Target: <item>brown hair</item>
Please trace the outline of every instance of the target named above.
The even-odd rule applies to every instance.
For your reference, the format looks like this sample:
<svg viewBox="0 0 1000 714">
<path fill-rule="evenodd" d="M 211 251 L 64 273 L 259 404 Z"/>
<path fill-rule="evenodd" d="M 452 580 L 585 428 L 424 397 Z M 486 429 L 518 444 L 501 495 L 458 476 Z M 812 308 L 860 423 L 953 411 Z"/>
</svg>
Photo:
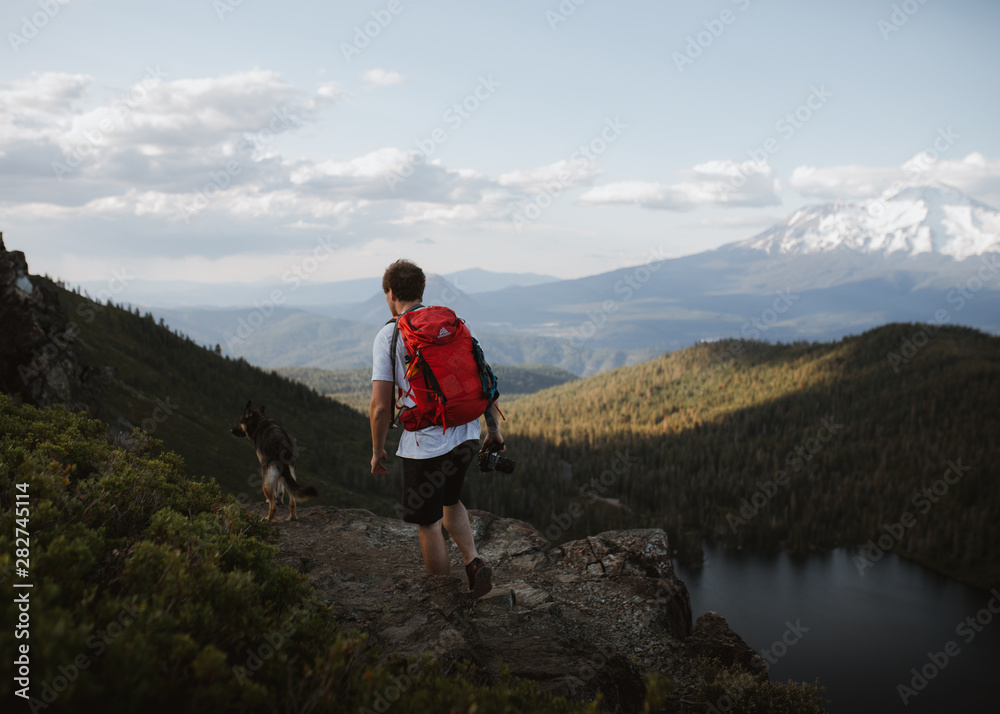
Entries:
<svg viewBox="0 0 1000 714">
<path fill-rule="evenodd" d="M 397 300 L 404 302 L 417 301 L 422 299 L 426 281 L 424 271 L 414 263 L 405 259 L 400 259 L 388 266 L 383 274 L 382 286 L 383 292 L 387 293 L 392 290 Z"/>
</svg>

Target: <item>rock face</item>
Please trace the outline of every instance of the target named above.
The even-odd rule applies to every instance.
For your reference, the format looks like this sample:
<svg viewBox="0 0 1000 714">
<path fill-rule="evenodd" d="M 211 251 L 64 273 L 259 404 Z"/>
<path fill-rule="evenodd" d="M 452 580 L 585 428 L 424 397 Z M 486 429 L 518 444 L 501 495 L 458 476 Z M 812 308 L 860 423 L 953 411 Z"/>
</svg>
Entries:
<svg viewBox="0 0 1000 714">
<path fill-rule="evenodd" d="M 275 522 L 280 529 L 279 562 L 305 572 L 343 626 L 365 631 L 382 651 L 416 655 L 428 650 L 447 667 L 461 659 L 470 659 L 495 678 L 504 664 L 512 674 L 538 681 L 542 689 L 575 699 L 588 699 L 600 692 L 611 711 L 634 712 L 641 708 L 645 694 L 644 676 L 651 670 L 663 673 L 681 686 L 677 702 L 693 681 L 688 640 L 692 633 L 690 601 L 686 586 L 674 574 L 666 534 L 656 529 L 608 532 L 554 547 L 528 523 L 470 510 L 478 551 L 493 569 L 493 592 L 475 601 L 464 592 L 468 586 L 456 548 L 450 544 L 453 576 L 425 575 L 415 526 L 360 510 L 315 507 L 300 509 L 298 522 Z M 700 628 L 694 648 L 728 647 L 741 640 L 723 622 Z"/>
<path fill-rule="evenodd" d="M 110 376 L 105 370 L 94 370 L 83 365 L 73 345 L 79 337 L 77 324 L 69 320 L 63 312 L 55 289 L 47 280 L 30 276 L 24 254 L 19 251 L 7 252 L 0 233 L 0 390 L 20 396 L 26 402 L 42 407 L 58 403 L 64 404 L 74 411 L 90 409 L 99 401 Z"/>
<path fill-rule="evenodd" d="M 749 672 L 763 680 L 768 680 L 767 666 L 762 656 L 752 649 L 737 635 L 729 627 L 724 617 L 715 612 L 708 612 L 698 618 L 691 635 L 686 643 L 686 649 L 691 657 L 702 656 L 719 659 L 724 666 L 731 668 L 739 668 Z"/>
</svg>

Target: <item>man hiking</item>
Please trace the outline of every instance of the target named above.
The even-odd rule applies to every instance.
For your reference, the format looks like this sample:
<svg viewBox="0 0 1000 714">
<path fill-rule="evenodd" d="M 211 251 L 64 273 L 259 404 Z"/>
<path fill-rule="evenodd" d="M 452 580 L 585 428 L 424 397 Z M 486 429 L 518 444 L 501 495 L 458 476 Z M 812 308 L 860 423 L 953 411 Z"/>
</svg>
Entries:
<svg viewBox="0 0 1000 714">
<path fill-rule="evenodd" d="M 374 340 L 370 417 L 372 440 L 371 473 L 377 476 L 387 475 L 385 441 L 394 413 L 397 395 L 402 396 L 401 417 L 406 429 L 401 436 L 396 454 L 403 461 L 403 521 L 417 524 L 422 555 L 427 573 L 433 575 L 450 575 L 450 559 L 441 529 L 443 525 L 460 551 L 473 597 L 480 597 L 492 589 L 491 568 L 478 556 L 468 513 L 460 499 L 466 471 L 478 452 L 505 450 L 497 421 L 498 409 L 493 401 L 478 403 L 479 415 L 460 423 L 449 423 L 442 406 L 433 424 L 427 414 L 416 408 L 418 402 L 407 378 L 407 369 L 416 383 L 413 370 L 418 366 L 427 367 L 427 360 L 411 358 L 413 365 L 406 363 L 409 352 L 403 338 L 403 329 L 418 318 L 417 311 L 427 310 L 426 316 L 447 310 L 439 308 L 425 308 L 421 303 L 426 281 L 422 268 L 407 260 L 396 260 L 384 273 L 382 287 L 393 319 L 382 328 Z M 488 432 L 481 449 L 477 448 L 481 432 L 479 416 L 485 408 Z M 455 318 L 451 331 L 465 331 L 464 322 Z M 443 325 L 439 332 L 447 336 L 450 330 Z M 440 381 L 445 382 L 449 374 L 440 374 Z M 436 378 L 424 376 L 437 387 Z"/>
</svg>

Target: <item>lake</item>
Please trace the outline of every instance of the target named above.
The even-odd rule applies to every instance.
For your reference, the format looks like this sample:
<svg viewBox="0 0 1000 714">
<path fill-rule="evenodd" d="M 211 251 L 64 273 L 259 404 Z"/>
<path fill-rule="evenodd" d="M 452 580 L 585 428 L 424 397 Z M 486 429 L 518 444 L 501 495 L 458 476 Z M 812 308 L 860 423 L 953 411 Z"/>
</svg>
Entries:
<svg viewBox="0 0 1000 714">
<path fill-rule="evenodd" d="M 795 557 L 786 554 L 760 555 L 706 543 L 704 567 L 694 570 L 675 565 L 678 574 L 690 589 L 693 618 L 713 609 L 724 616 L 732 628 L 758 652 L 766 651 L 771 681 L 812 681 L 818 677 L 825 689 L 830 711 L 836 713 L 916 714 L 950 712 L 967 714 L 1000 712 L 1000 596 L 972 588 L 889 553 L 861 575 L 852 559 L 860 549 L 839 549 L 824 554 Z M 911 688 L 912 694 L 898 691 L 899 684 Z M 914 681 L 914 667 L 922 679 Z"/>
</svg>

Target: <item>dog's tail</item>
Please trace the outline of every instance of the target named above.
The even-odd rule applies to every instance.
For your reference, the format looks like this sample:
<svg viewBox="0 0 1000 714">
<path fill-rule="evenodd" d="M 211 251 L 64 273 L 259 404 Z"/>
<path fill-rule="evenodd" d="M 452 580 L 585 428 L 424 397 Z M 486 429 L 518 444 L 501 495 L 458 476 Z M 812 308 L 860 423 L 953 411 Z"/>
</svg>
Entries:
<svg viewBox="0 0 1000 714">
<path fill-rule="evenodd" d="M 314 486 L 302 486 L 296 480 L 294 474 L 294 470 L 287 465 L 283 465 L 281 476 L 289 490 L 296 500 L 305 500 L 309 498 L 318 496 L 318 492 Z"/>
</svg>

